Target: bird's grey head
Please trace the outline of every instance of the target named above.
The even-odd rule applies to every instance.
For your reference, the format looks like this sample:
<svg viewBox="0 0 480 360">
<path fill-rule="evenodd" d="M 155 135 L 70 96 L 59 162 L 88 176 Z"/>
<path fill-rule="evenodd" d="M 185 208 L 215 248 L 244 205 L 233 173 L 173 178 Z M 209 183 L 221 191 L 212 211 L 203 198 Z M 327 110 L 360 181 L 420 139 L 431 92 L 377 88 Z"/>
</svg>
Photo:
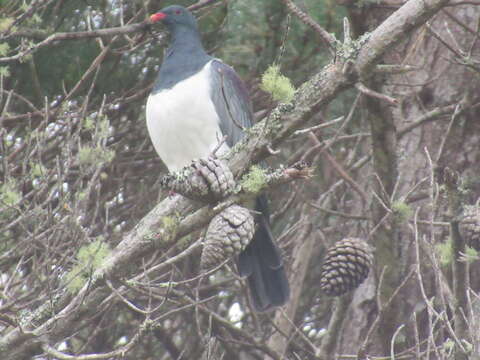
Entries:
<svg viewBox="0 0 480 360">
<path fill-rule="evenodd" d="M 156 13 L 150 16 L 151 23 L 155 23 L 160 22 L 166 25 L 167 28 L 170 32 L 174 32 L 181 29 L 197 30 L 197 22 L 194 16 L 185 8 L 181 6 L 177 5 L 173 5 L 167 7 Z"/>
</svg>

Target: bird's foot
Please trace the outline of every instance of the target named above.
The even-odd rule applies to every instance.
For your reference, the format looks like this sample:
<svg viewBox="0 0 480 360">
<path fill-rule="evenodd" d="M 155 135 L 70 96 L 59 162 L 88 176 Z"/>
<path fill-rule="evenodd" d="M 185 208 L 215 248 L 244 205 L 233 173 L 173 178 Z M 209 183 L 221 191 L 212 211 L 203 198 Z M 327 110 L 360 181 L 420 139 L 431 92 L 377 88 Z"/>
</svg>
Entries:
<svg viewBox="0 0 480 360">
<path fill-rule="evenodd" d="M 192 163 L 192 167 L 197 170 L 197 174 L 203 178 L 213 196 L 217 199 L 223 198 L 231 193 L 235 186 L 233 175 L 226 164 L 218 159 L 210 157 L 207 159 L 200 159 L 197 161 Z"/>
<path fill-rule="evenodd" d="M 192 199 L 208 202 L 216 201 L 223 198 L 231 193 L 235 187 L 235 183 L 233 175 L 226 164 L 217 159 L 210 158 L 206 159 L 201 159 L 194 161 L 180 171 L 166 175 L 161 182 L 161 186 L 175 192 Z"/>
</svg>

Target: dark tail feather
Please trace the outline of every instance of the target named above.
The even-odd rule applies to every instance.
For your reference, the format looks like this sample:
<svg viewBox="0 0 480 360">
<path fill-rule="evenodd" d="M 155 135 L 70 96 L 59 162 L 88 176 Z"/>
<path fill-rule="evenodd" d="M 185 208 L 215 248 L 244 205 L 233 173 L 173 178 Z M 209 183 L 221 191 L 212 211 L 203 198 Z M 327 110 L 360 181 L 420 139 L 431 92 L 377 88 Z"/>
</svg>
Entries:
<svg viewBox="0 0 480 360">
<path fill-rule="evenodd" d="M 268 218 L 268 210 L 266 197 L 263 195 L 256 199 L 256 210 L 262 213 L 257 216 L 258 227 L 251 242 L 239 256 L 238 263 L 239 275 L 247 277 L 253 304 L 256 311 L 266 311 L 273 307 L 283 305 L 289 299 L 289 287 L 280 252 L 273 239 L 270 229 Z"/>
</svg>

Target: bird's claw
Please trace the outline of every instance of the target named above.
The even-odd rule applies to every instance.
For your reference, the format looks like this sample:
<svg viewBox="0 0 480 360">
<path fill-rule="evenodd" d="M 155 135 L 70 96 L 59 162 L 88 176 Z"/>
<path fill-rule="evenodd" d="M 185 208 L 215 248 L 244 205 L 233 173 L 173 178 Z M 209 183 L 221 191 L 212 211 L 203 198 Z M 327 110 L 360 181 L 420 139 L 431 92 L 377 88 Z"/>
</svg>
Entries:
<svg viewBox="0 0 480 360">
<path fill-rule="evenodd" d="M 178 172 L 169 174 L 164 177 L 161 182 L 162 186 L 168 189 L 172 192 L 177 192 L 184 196 L 197 200 L 209 202 L 218 200 L 223 198 L 231 193 L 235 187 L 235 182 L 232 174 L 227 165 L 218 159 L 210 158 L 204 159 L 194 160 L 190 165 Z"/>
<path fill-rule="evenodd" d="M 216 199 L 226 197 L 235 186 L 235 182 L 233 178 L 233 175 L 227 165 L 218 159 L 210 157 L 206 159 L 200 159 L 192 164 L 192 165 L 197 171 L 199 175 L 203 178 L 212 194 Z"/>
</svg>

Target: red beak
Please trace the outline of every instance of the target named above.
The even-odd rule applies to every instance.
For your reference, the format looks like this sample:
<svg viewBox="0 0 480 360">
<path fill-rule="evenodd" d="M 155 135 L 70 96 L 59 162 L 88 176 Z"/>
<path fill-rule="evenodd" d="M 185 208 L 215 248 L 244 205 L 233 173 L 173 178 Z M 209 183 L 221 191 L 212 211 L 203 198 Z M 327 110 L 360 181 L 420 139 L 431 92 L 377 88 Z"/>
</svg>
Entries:
<svg viewBox="0 0 480 360">
<path fill-rule="evenodd" d="M 158 12 L 150 16 L 150 21 L 151 23 L 155 23 L 162 20 L 166 18 L 167 16 L 166 14 L 162 12 Z"/>
</svg>

